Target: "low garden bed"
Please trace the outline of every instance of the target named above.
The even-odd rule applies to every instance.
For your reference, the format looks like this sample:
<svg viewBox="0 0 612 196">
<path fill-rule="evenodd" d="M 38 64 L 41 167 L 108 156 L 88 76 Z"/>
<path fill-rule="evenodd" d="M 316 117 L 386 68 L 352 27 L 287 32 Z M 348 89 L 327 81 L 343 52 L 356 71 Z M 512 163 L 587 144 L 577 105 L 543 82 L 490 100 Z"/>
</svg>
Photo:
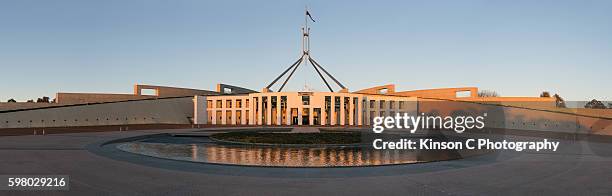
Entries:
<svg viewBox="0 0 612 196">
<path fill-rule="evenodd" d="M 358 132 L 332 132 L 310 133 L 285 133 L 263 132 L 228 132 L 224 133 L 214 134 L 210 136 L 213 139 L 221 141 L 243 143 L 266 144 L 358 144 L 362 142 L 362 133 Z"/>
</svg>

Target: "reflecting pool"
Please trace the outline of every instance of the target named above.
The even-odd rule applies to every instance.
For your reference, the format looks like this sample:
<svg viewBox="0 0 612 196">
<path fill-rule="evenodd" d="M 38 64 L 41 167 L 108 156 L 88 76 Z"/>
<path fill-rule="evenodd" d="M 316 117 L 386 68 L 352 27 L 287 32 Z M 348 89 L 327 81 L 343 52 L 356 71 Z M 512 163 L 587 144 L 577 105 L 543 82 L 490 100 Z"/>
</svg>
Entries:
<svg viewBox="0 0 612 196">
<path fill-rule="evenodd" d="M 118 144 L 117 148 L 128 152 L 161 158 L 177 160 L 209 163 L 237 165 L 281 167 L 335 167 L 388 165 L 418 163 L 447 160 L 460 159 L 465 157 L 484 153 L 475 151 L 461 152 L 454 150 L 377 150 L 366 147 L 293 147 L 228 145 L 218 144 L 208 140 L 199 139 L 191 141 L 183 139 L 174 143 L 171 138 L 162 139 L 137 141 Z"/>
</svg>

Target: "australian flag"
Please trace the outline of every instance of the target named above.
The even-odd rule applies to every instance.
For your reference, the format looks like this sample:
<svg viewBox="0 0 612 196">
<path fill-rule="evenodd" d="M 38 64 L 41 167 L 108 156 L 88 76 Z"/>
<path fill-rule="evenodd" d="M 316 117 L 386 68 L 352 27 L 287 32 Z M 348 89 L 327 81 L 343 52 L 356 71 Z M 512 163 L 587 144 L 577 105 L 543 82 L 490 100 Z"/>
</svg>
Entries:
<svg viewBox="0 0 612 196">
<path fill-rule="evenodd" d="M 306 15 L 313 21 L 311 22 L 316 22 L 312 17 L 310 13 L 308 12 L 310 11 L 306 11 Z"/>
</svg>

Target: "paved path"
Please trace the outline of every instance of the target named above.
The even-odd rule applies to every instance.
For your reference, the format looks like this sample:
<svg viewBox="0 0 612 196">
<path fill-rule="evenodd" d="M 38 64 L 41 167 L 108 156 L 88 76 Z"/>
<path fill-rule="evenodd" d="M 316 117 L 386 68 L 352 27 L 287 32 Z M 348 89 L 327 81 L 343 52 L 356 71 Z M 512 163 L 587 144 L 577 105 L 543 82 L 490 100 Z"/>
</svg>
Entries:
<svg viewBox="0 0 612 196">
<path fill-rule="evenodd" d="M 124 161 L 101 156 L 90 151 L 89 147 L 93 144 L 120 138 L 166 132 L 179 133 L 187 130 L 160 130 L 154 131 L 103 132 L 62 134 L 41 136 L 20 136 L 0 137 L 0 174 L 70 174 L 70 191 L 35 192 L 46 195 L 143 195 L 500 195 L 521 194 L 538 195 L 542 194 L 571 195 L 612 194 L 612 144 L 606 143 L 572 142 L 566 141 L 562 143 L 562 152 L 554 153 L 504 153 L 486 158 L 472 158 L 461 160 L 423 164 L 360 168 L 305 169 L 241 167 L 200 164 L 185 164 L 164 160 L 144 158 L 132 161 Z M 26 195 L 34 193 L 25 191 L 0 191 L 0 195 Z M 167 163 L 168 167 L 155 167 L 155 163 Z M 348 175 L 334 176 L 329 173 L 344 173 Z"/>
</svg>

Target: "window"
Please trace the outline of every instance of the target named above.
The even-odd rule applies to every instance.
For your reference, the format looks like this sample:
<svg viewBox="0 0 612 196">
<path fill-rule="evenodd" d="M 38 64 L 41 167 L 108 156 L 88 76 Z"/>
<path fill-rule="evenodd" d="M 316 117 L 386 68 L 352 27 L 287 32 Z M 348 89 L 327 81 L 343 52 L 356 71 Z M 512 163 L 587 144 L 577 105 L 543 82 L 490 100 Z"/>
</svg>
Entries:
<svg viewBox="0 0 612 196">
<path fill-rule="evenodd" d="M 216 120 L 215 124 L 223 124 L 222 121 L 223 117 L 222 115 L 222 111 L 216 111 Z"/>
<path fill-rule="evenodd" d="M 228 124 L 232 124 L 232 112 L 231 110 L 227 110 L 226 113 L 226 119 L 225 124 L 230 125 Z"/>
<path fill-rule="evenodd" d="M 333 98 L 335 99 L 334 100 L 335 104 L 334 102 L 334 107 L 339 109 L 341 104 L 340 101 L 341 103 L 341 98 L 337 96 Z"/>
<path fill-rule="evenodd" d="M 281 96 L 280 105 L 281 103 L 281 122 L 278 124 L 286 124 L 287 122 L 287 96 Z"/>
<path fill-rule="evenodd" d="M 325 119 L 324 119 L 326 124 L 329 125 L 331 124 L 330 118 L 331 112 L 331 96 L 325 96 L 325 110 L 324 108 L 325 115 Z"/>
<path fill-rule="evenodd" d="M 380 105 L 380 109 L 384 109 L 385 101 L 383 100 L 381 100 L 379 101 Z"/>
<path fill-rule="evenodd" d="M 224 88 L 223 91 L 224 94 L 231 94 L 232 93 L 232 89 L 230 88 Z"/>
<path fill-rule="evenodd" d="M 370 100 L 370 104 L 369 104 L 371 109 L 375 108 L 375 100 Z"/>
<path fill-rule="evenodd" d="M 226 108 L 232 108 L 232 100 L 226 100 Z"/>
<path fill-rule="evenodd" d="M 158 92 L 157 94 L 157 89 L 141 89 L 140 94 L 143 95 L 153 96 L 157 96 Z"/>
<path fill-rule="evenodd" d="M 271 96 L 271 108 L 273 109 L 277 108 L 277 103 L 278 105 L 277 100 L 277 96 Z"/>
<path fill-rule="evenodd" d="M 264 96 L 263 95 L 261 99 L 262 103 L 262 113 L 261 120 L 262 124 L 266 124 L 267 123 L 268 115 L 267 111 L 268 107 L 268 97 Z"/>
<path fill-rule="evenodd" d="M 303 105 L 310 105 L 310 96 L 302 96 L 302 101 Z"/>
<path fill-rule="evenodd" d="M 207 111 L 208 119 L 207 124 L 212 124 L 213 119 L 212 112 L 213 111 Z"/>
<path fill-rule="evenodd" d="M 378 92 L 380 94 L 387 94 L 388 93 L 388 89 L 386 88 L 382 88 L 384 89 L 379 89 Z"/>
<path fill-rule="evenodd" d="M 287 106 L 287 96 L 281 96 L 281 108 L 285 109 Z"/>
<path fill-rule="evenodd" d="M 333 122 L 335 122 L 335 125 L 339 125 L 340 124 L 341 116 L 340 105 L 341 107 L 341 98 L 337 96 L 335 96 L 334 99 L 334 107 L 333 111 L 335 112 L 335 116 L 333 118 Z"/>
<path fill-rule="evenodd" d="M 217 100 L 216 104 L 216 108 L 223 108 L 222 105 L 222 100 Z"/>
<path fill-rule="evenodd" d="M 277 101 L 278 97 L 276 96 L 271 96 L 271 114 L 270 118 L 272 122 L 272 125 L 279 125 L 277 116 L 278 112 L 277 108 L 278 100 Z"/>
<path fill-rule="evenodd" d="M 250 111 L 248 110 L 246 110 L 245 118 L 245 122 L 247 125 L 251 123 L 249 121 L 250 119 L 249 120 Z"/>
<path fill-rule="evenodd" d="M 237 99 L 236 102 L 236 108 L 242 108 L 242 100 L 241 99 Z"/>
<path fill-rule="evenodd" d="M 212 100 L 207 100 L 207 108 L 212 108 L 213 104 Z"/>
<path fill-rule="evenodd" d="M 389 105 L 390 109 L 394 109 L 395 107 L 395 101 L 389 101 Z"/>
<path fill-rule="evenodd" d="M 470 97 L 471 97 L 471 91 L 457 91 L 455 96 L 457 97 L 455 98 Z"/>
</svg>

